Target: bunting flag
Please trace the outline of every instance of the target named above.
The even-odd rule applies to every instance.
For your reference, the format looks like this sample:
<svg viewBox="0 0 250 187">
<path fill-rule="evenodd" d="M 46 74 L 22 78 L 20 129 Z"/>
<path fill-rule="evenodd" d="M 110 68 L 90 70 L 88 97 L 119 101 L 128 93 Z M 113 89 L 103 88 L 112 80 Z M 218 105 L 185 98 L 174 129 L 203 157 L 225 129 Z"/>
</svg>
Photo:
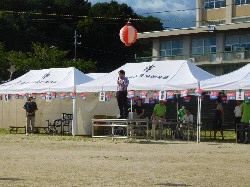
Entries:
<svg viewBox="0 0 250 187">
<path fill-rule="evenodd" d="M 181 93 L 180 97 L 186 97 L 188 94 L 188 90 L 182 90 Z"/>
<path fill-rule="evenodd" d="M 140 98 L 145 99 L 147 98 L 147 92 L 145 91 L 141 91 L 140 96 Z"/>
<path fill-rule="evenodd" d="M 155 100 L 159 100 L 159 92 L 155 92 L 153 95 L 153 99 Z"/>
<path fill-rule="evenodd" d="M 106 94 L 105 97 L 105 101 L 111 101 L 112 99 L 112 94 Z"/>
<path fill-rule="evenodd" d="M 57 95 L 57 93 L 56 92 L 52 92 L 51 95 L 52 99 L 55 99 Z"/>
<path fill-rule="evenodd" d="M 149 104 L 152 105 L 156 103 L 155 99 L 152 97 L 150 98 L 149 99 Z"/>
<path fill-rule="evenodd" d="M 70 95 L 71 99 L 76 99 L 76 93 L 75 92 L 71 92 Z"/>
<path fill-rule="evenodd" d="M 81 93 L 81 99 L 86 100 L 87 94 L 88 93 L 83 92 L 85 93 Z"/>
<path fill-rule="evenodd" d="M 15 94 L 15 98 L 18 99 L 19 99 L 20 95 L 19 94 Z"/>
<path fill-rule="evenodd" d="M 127 96 L 130 100 L 130 98 L 134 98 L 135 96 L 135 91 L 129 91 Z"/>
<path fill-rule="evenodd" d="M 185 96 L 184 98 L 183 96 L 184 102 L 189 103 L 191 99 L 191 96 Z"/>
<path fill-rule="evenodd" d="M 201 89 L 196 89 L 195 92 L 195 96 L 200 97 L 202 94 L 203 90 Z"/>
<path fill-rule="evenodd" d="M 174 99 L 174 94 L 176 94 L 172 91 L 168 91 L 167 94 L 167 99 L 172 100 Z"/>
<path fill-rule="evenodd" d="M 23 94 L 22 97 L 23 99 L 27 99 L 28 95 L 27 93 Z"/>
<path fill-rule="evenodd" d="M 66 93 L 65 92 L 61 92 L 60 95 L 61 99 L 65 99 L 66 95 Z"/>
<path fill-rule="evenodd" d="M 222 96 L 222 103 L 227 104 L 225 103 L 229 103 L 228 102 L 227 96 Z"/>
<path fill-rule="evenodd" d="M 245 96 L 244 94 L 245 98 L 246 99 L 250 100 L 250 92 L 245 92 Z"/>
<path fill-rule="evenodd" d="M 231 93 L 227 93 L 227 100 L 236 100 L 236 92 L 229 92 Z"/>
<path fill-rule="evenodd" d="M 33 93 L 31 94 L 34 100 L 35 98 L 36 100 L 37 94 L 37 93 Z"/>
<path fill-rule="evenodd" d="M 213 100 L 217 99 L 219 95 L 219 92 L 217 91 L 214 91 L 210 92 L 210 99 Z"/>
<path fill-rule="evenodd" d="M 48 94 L 44 93 L 41 93 L 40 95 L 41 99 L 45 100 L 46 99 L 46 95 Z"/>
</svg>

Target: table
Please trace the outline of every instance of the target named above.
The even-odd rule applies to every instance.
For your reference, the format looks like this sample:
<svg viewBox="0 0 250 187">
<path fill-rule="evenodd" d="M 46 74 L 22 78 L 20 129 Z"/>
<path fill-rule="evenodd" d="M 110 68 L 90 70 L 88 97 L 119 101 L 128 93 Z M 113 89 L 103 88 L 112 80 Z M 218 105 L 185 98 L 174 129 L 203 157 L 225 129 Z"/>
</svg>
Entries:
<svg viewBox="0 0 250 187">
<path fill-rule="evenodd" d="M 92 140 L 93 142 L 93 138 L 106 138 L 111 137 L 113 141 L 115 137 L 116 138 L 126 138 L 128 142 L 129 137 L 130 138 L 143 138 L 148 140 L 148 124 L 149 120 L 147 119 L 92 119 Z M 105 135 L 95 135 L 94 132 L 94 127 L 111 127 L 111 134 Z M 134 133 L 135 131 L 135 127 L 144 127 L 146 131 L 146 135 L 139 135 Z M 116 127 L 121 127 L 126 129 L 126 135 L 115 135 L 115 128 L 118 128 Z"/>
</svg>

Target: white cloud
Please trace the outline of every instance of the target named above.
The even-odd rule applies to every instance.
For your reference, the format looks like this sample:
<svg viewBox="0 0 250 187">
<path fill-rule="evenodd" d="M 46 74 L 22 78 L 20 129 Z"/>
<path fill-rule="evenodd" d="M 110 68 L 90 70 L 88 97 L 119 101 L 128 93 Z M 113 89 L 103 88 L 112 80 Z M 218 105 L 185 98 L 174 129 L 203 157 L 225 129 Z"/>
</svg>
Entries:
<svg viewBox="0 0 250 187">
<path fill-rule="evenodd" d="M 119 3 L 124 3 L 131 7 L 137 14 L 145 16 L 151 15 L 155 17 L 157 17 L 162 20 L 180 20 L 180 22 L 174 23 L 168 22 L 164 22 L 165 27 L 167 25 L 171 27 L 183 27 L 194 26 L 195 16 L 196 12 L 195 10 L 177 11 L 175 10 L 180 10 L 191 9 L 195 8 L 196 5 L 195 0 L 115 0 Z M 111 2 L 111 0 L 98 0 L 100 1 L 94 0 L 90 0 L 91 3 L 94 4 L 98 2 Z M 190 20 L 190 22 L 189 23 L 185 20 Z M 165 12 L 165 11 L 169 11 L 170 12 Z"/>
</svg>

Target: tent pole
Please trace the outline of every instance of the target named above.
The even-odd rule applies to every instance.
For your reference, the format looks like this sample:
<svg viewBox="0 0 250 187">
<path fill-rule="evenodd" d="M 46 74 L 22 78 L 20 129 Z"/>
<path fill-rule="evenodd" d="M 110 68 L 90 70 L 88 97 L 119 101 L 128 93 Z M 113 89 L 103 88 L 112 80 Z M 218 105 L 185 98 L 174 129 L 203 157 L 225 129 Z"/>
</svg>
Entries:
<svg viewBox="0 0 250 187">
<path fill-rule="evenodd" d="M 74 137 L 77 133 L 77 94 L 74 100 L 73 98 L 73 114 L 72 129 L 72 136 Z"/>
<path fill-rule="evenodd" d="M 179 103 L 179 98 L 177 94 L 176 96 L 177 100 L 176 104 L 177 116 L 176 114 L 177 120 L 178 121 L 179 120 L 178 117 L 179 104 L 178 101 Z"/>
<path fill-rule="evenodd" d="M 199 107 L 200 107 L 199 103 L 200 97 L 196 98 L 198 99 L 197 102 L 198 100 L 197 104 L 198 102 L 197 107 L 197 143 L 199 143 L 198 138 L 199 140 L 198 136 L 199 138 L 199 129 L 198 131 L 199 125 L 199 109 L 200 111 Z"/>
<path fill-rule="evenodd" d="M 199 144 L 201 140 L 201 105 L 202 99 L 200 97 L 200 116 L 199 121 L 200 119 L 199 124 Z"/>
</svg>

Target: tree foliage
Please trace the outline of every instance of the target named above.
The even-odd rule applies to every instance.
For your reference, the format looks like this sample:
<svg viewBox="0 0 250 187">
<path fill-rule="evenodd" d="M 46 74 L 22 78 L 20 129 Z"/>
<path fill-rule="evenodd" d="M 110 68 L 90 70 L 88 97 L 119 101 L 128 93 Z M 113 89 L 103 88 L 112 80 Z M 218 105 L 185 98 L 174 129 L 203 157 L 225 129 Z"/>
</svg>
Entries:
<svg viewBox="0 0 250 187">
<path fill-rule="evenodd" d="M 142 41 L 138 41 L 130 47 L 125 47 L 123 43 L 120 41 L 119 34 L 120 29 L 125 25 L 129 18 L 139 19 L 131 22 L 139 32 L 157 30 L 163 29 L 159 19 L 152 17 L 144 17 L 136 14 L 131 7 L 125 4 L 120 4 L 115 1 L 108 3 L 98 3 L 93 5 L 87 0 L 0 0 L 0 40 L 3 44 L 0 45 L 0 64 L 1 78 L 5 80 L 8 76 L 7 70 L 10 65 L 15 65 L 18 70 L 14 76 L 25 72 L 31 69 L 37 69 L 53 67 L 59 67 L 74 66 L 78 67 L 83 71 L 89 71 L 108 72 L 128 62 L 133 62 L 135 55 L 141 56 L 151 53 L 151 46 L 148 42 Z M 78 35 L 82 35 L 76 39 L 82 44 L 77 46 L 77 61 L 72 61 L 74 54 L 74 35 L 76 29 Z M 5 11 L 15 11 L 13 13 Z"/>
</svg>

